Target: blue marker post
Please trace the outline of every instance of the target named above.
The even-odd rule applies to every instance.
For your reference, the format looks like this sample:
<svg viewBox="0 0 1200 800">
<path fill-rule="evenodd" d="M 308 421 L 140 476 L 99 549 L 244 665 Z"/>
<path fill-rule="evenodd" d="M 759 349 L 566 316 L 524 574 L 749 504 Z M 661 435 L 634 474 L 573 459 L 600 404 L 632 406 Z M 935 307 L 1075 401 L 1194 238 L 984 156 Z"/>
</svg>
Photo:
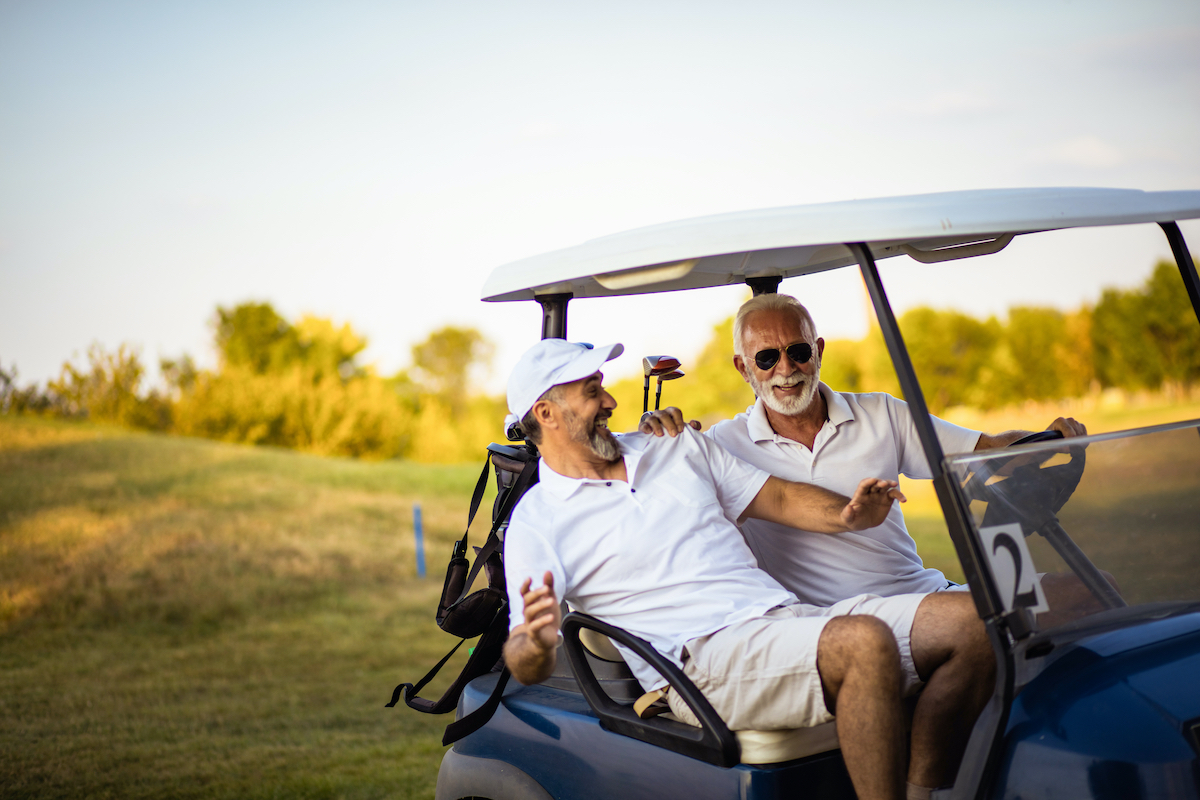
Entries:
<svg viewBox="0 0 1200 800">
<path fill-rule="evenodd" d="M 422 517 L 421 506 L 415 503 L 413 507 L 416 565 L 417 576 L 422 579 L 426 576 L 425 553 L 424 549 Z"/>
</svg>

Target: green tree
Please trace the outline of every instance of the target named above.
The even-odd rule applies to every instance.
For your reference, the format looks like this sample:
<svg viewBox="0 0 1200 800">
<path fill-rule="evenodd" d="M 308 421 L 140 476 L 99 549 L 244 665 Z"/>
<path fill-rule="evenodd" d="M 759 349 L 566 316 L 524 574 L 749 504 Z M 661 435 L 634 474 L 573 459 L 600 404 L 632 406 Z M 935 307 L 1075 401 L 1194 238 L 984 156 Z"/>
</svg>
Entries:
<svg viewBox="0 0 1200 800">
<path fill-rule="evenodd" d="M 255 374 L 277 372 L 299 360 L 302 350 L 298 332 L 267 303 L 242 303 L 229 310 L 218 306 L 214 323 L 216 348 L 223 365 L 246 368 Z"/>
<path fill-rule="evenodd" d="M 468 386 L 473 373 L 489 368 L 495 347 L 477 329 L 447 326 L 432 332 L 427 339 L 412 348 L 413 370 L 417 382 L 424 391 L 435 396 L 456 411 L 461 410 L 468 396 Z"/>
<path fill-rule="evenodd" d="M 15 364 L 8 369 L 0 368 L 0 414 L 14 415 L 49 412 L 54 409 L 54 398 L 38 389 L 36 383 L 22 388 L 17 385 L 18 370 Z"/>
<path fill-rule="evenodd" d="M 193 389 L 200 373 L 191 356 L 185 353 L 178 359 L 160 359 L 159 366 L 160 372 L 172 395 L 176 397 Z"/>
<path fill-rule="evenodd" d="M 363 374 L 361 370 L 355 360 L 367 346 L 367 340 L 355 332 L 348 323 L 338 326 L 328 319 L 305 315 L 294 327 L 299 351 L 294 357 L 297 361 L 310 369 L 316 379 L 333 374 L 344 380 Z"/>
<path fill-rule="evenodd" d="M 924 306 L 906 311 L 899 320 L 905 341 L 929 408 L 936 413 L 957 405 L 974 404 L 986 408 L 1001 404 L 999 399 L 980 385 L 981 374 L 991 363 L 997 343 L 1001 337 L 1002 327 L 993 317 L 983 322 L 957 311 L 938 311 Z"/>
<path fill-rule="evenodd" d="M 1015 307 L 1010 309 L 1003 339 L 1002 352 L 997 352 L 998 372 L 995 379 L 1012 381 L 1008 391 L 997 390 L 1009 402 L 1029 399 L 1042 400 L 1080 396 L 1088 391 L 1095 374 L 1089 330 L 1091 317 L 1085 310 L 1070 315 L 1051 308 Z"/>
<path fill-rule="evenodd" d="M 846 340 L 827 340 L 821 366 L 821 378 L 828 385 L 838 391 L 869 392 L 887 392 L 898 397 L 902 396 L 894 367 L 878 326 L 872 323 L 866 337 L 858 341 Z"/>
<path fill-rule="evenodd" d="M 1167 261 L 1159 261 L 1142 291 L 1144 299 L 1142 309 L 1145 334 L 1160 356 L 1159 366 L 1163 380 L 1181 386 L 1188 386 L 1200 380 L 1200 326 L 1176 265 Z"/>
<path fill-rule="evenodd" d="M 1175 265 L 1162 260 L 1141 288 L 1132 290 L 1106 289 L 1093 312 L 1091 333 L 1097 376 L 1103 385 L 1129 389 L 1146 388 L 1154 389 L 1166 382 L 1187 387 L 1200 379 L 1200 327 Z"/>
<path fill-rule="evenodd" d="M 59 412 L 68 416 L 79 416 L 128 426 L 159 429 L 169 427 L 169 407 L 163 398 L 154 392 L 145 393 L 141 391 L 145 370 L 135 349 L 123 344 L 113 353 L 106 352 L 98 342 L 88 349 L 86 366 L 77 366 L 69 362 L 64 363 L 59 378 L 49 383 L 48 389 L 55 397 Z"/>
<path fill-rule="evenodd" d="M 864 384 L 863 368 L 859 356 L 859 342 L 846 339 L 826 340 L 821 366 L 821 380 L 836 391 L 855 392 L 862 392 Z"/>
</svg>

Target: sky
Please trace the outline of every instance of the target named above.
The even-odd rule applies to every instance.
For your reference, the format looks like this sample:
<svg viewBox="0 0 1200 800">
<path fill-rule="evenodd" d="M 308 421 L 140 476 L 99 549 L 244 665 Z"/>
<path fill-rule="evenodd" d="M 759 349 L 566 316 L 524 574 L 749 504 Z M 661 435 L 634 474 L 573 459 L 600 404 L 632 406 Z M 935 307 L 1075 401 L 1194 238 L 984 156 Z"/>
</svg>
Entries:
<svg viewBox="0 0 1200 800">
<path fill-rule="evenodd" d="M 289 320 L 308 313 L 350 323 L 371 342 L 364 358 L 386 374 L 408 366 L 411 347 L 441 325 L 476 326 L 497 345 L 495 364 L 479 388 L 494 392 L 541 327 L 535 303 L 481 303 L 480 288 L 497 265 L 644 225 L 728 211 L 934 191 L 1029 186 L 1100 186 L 1151 190 L 1200 189 L 1200 4 L 1193 0 L 894 3 L 710 2 L 492 3 L 0 1 L 0 367 L 18 366 L 21 382 L 44 381 L 92 343 L 135 345 L 149 364 L 186 352 L 212 366 L 211 323 L 216 306 L 268 300 Z M 1046 234 L 1036 246 L 1019 240 L 983 266 L 880 266 L 897 309 L 923 304 L 986 316 L 1023 303 L 1075 309 L 1109 286 L 1136 287 L 1169 250 L 1156 227 Z M 641 355 L 671 353 L 688 363 L 748 293 L 742 287 L 572 303 L 570 338 L 627 344 L 609 374 L 638 373 Z M 825 338 L 860 337 L 869 321 L 857 272 L 845 270 L 783 283 L 810 307 Z M 1193 252 L 1200 252 L 1200 224 L 1184 225 Z"/>
</svg>

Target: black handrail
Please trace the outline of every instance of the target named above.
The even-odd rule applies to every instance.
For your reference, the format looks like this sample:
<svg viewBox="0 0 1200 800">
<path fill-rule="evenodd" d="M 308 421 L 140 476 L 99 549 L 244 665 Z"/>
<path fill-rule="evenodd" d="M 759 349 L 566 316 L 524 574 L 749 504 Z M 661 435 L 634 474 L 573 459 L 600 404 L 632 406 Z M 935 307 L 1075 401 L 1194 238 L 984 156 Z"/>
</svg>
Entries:
<svg viewBox="0 0 1200 800">
<path fill-rule="evenodd" d="M 583 694 L 604 729 L 672 750 L 721 767 L 732 767 L 740 762 L 740 745 L 735 736 L 695 685 L 676 665 L 661 654 L 648 642 L 621 629 L 579 612 L 571 612 L 563 618 L 561 626 L 564 639 L 563 648 Z M 588 661 L 578 633 L 584 627 L 606 636 L 630 650 L 656 670 L 689 707 L 701 723 L 701 728 L 656 718 L 644 719 L 638 717 L 632 706 L 620 704 L 608 696 L 596 678 Z"/>
</svg>

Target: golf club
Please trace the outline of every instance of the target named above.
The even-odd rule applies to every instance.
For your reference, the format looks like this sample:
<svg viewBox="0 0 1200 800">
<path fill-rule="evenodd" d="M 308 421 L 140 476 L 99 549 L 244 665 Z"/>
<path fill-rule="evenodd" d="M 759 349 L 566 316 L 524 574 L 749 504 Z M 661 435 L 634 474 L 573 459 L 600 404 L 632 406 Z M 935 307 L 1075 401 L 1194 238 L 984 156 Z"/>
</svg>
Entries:
<svg viewBox="0 0 1200 800">
<path fill-rule="evenodd" d="M 644 385 L 644 394 L 643 413 L 648 412 L 648 401 L 651 376 L 662 375 L 678 369 L 680 365 L 679 359 L 669 356 L 648 356 L 643 358 L 643 365 L 645 378 Z"/>
<path fill-rule="evenodd" d="M 664 381 L 674 380 L 684 377 L 685 373 L 679 369 L 659 375 L 657 385 L 656 394 L 655 411 L 659 410 L 662 387 Z"/>
</svg>

